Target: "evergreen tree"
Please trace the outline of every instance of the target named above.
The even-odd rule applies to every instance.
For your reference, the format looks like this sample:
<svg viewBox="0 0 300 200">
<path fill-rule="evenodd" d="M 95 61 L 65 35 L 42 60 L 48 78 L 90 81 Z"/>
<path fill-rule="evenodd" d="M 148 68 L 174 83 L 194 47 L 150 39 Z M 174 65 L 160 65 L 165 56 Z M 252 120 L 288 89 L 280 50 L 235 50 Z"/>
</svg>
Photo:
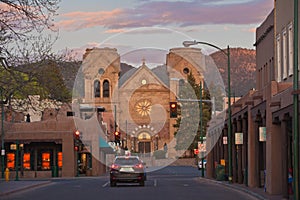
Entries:
<svg viewBox="0 0 300 200">
<path fill-rule="evenodd" d="M 180 81 L 179 92 L 179 98 L 178 117 L 174 126 L 176 129 L 175 133 L 175 137 L 177 140 L 176 147 L 175 145 L 176 150 L 192 150 L 197 147 L 199 141 L 201 136 L 200 133 L 200 125 L 201 119 L 202 121 L 202 136 L 205 137 L 206 131 L 206 127 L 208 122 L 211 118 L 211 103 L 207 102 L 202 102 L 202 119 L 200 117 L 200 102 L 195 100 L 200 100 L 200 84 L 196 84 L 195 78 L 191 72 L 187 78 L 187 82 Z M 210 95 L 208 89 L 204 86 L 202 89 L 202 100 L 210 100 Z"/>
</svg>

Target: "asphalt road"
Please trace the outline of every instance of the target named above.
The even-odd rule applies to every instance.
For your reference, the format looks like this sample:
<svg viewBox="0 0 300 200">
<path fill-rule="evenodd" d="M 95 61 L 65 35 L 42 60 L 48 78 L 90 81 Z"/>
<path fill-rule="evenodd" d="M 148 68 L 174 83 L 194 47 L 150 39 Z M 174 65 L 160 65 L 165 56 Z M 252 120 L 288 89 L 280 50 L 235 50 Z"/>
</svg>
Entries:
<svg viewBox="0 0 300 200">
<path fill-rule="evenodd" d="M 155 171 L 147 174 L 147 180 L 144 187 L 134 184 L 120 184 L 116 187 L 109 187 L 109 176 L 93 177 L 89 177 L 70 179 L 60 179 L 52 180 L 52 183 L 45 186 L 28 190 L 2 197 L 3 200 L 57 200 L 63 199 L 66 200 L 92 200 L 96 199 L 115 200 L 167 200 L 200 199 L 207 199 L 211 200 L 216 199 L 229 200 L 236 199 L 249 200 L 254 198 L 244 193 L 224 187 L 218 184 L 214 184 L 199 178 L 200 174 L 200 171 L 192 167 L 180 167 L 170 166 L 157 171 Z"/>
</svg>

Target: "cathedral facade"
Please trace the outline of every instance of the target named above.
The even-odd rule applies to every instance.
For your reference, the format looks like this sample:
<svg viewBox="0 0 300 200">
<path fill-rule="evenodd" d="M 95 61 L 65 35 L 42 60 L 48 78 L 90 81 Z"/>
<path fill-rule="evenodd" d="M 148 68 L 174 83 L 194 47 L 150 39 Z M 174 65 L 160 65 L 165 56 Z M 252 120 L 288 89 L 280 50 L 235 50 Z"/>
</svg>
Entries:
<svg viewBox="0 0 300 200">
<path fill-rule="evenodd" d="M 82 68 L 84 83 L 84 93 L 82 105 L 97 107 L 102 107 L 106 110 L 100 114 L 105 128 L 104 140 L 113 143 L 115 131 L 120 133 L 121 147 L 132 152 L 147 154 L 151 154 L 158 150 L 167 150 L 171 154 L 176 154 L 174 147 L 176 143 L 174 137 L 176 118 L 170 118 L 170 102 L 177 102 L 180 81 L 187 81 L 187 75 L 191 73 L 194 75 L 197 85 L 204 80 L 197 60 L 202 58 L 202 54 L 200 49 L 190 48 L 175 48 L 170 50 L 166 56 L 166 63 L 160 66 L 150 69 L 142 57 L 140 66 L 134 67 L 121 63 L 121 58 L 116 49 L 112 48 L 95 48 L 91 49 L 87 49 L 83 61 Z"/>
</svg>

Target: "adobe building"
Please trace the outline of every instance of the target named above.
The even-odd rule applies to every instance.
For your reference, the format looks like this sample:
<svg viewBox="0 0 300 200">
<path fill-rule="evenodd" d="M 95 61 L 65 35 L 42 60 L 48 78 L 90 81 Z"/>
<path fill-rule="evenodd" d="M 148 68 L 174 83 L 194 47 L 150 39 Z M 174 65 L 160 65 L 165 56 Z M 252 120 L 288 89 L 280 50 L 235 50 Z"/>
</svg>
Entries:
<svg viewBox="0 0 300 200">
<path fill-rule="evenodd" d="M 225 162 L 225 172 L 228 177 L 228 150 L 231 149 L 232 155 L 232 181 L 236 183 L 242 183 L 250 187 L 264 187 L 269 194 L 282 194 L 283 198 L 288 198 L 292 190 L 292 186 L 288 181 L 288 177 L 293 176 L 293 131 L 292 127 L 293 111 L 293 66 L 294 68 L 293 59 L 294 55 L 293 50 L 294 27 L 293 12 L 293 1 L 274 0 L 274 10 L 269 14 L 265 20 L 256 30 L 256 41 L 254 45 L 256 48 L 256 89 L 251 91 L 231 106 L 232 113 L 231 117 L 232 125 L 232 147 L 229 148 L 227 142 L 222 141 L 224 136 L 228 141 L 228 114 L 225 121 L 215 118 L 210 121 L 207 134 L 209 138 L 215 135 L 220 135 L 219 140 L 208 156 L 208 162 L 209 166 L 208 173 L 208 177 L 215 177 L 216 172 L 212 164 L 220 164 L 223 159 Z M 243 133 L 241 142 L 236 136 L 237 133 Z"/>
<path fill-rule="evenodd" d="M 96 176 L 105 173 L 105 168 L 104 164 L 100 162 L 100 157 L 95 157 L 102 152 L 94 153 L 96 152 L 87 151 L 87 147 L 90 151 L 94 145 L 94 151 L 101 151 L 101 146 L 98 142 L 89 146 L 86 143 L 79 148 L 83 149 L 75 149 L 76 146 L 74 138 L 74 134 L 78 129 L 78 125 L 76 124 L 74 119 L 76 117 L 69 114 L 71 112 L 72 107 L 68 105 L 63 105 L 58 109 L 47 109 L 43 111 L 42 121 L 28 122 L 22 120 L 23 117 L 16 118 L 16 121 L 4 121 L 4 130 L 5 168 L 10 169 L 10 179 L 15 179 L 17 175 L 16 166 L 19 166 L 18 171 L 18 178 L 38 178 L 61 177 L 72 177 L 80 175 L 91 175 Z M 87 130 L 92 132 L 94 130 Z M 79 130 L 81 132 L 84 130 Z"/>
</svg>

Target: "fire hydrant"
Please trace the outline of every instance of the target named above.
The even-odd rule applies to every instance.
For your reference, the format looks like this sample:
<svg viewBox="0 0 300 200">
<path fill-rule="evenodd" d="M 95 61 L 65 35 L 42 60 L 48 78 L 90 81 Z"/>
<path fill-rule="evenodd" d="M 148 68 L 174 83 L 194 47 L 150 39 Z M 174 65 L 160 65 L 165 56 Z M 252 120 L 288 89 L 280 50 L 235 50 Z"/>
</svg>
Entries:
<svg viewBox="0 0 300 200">
<path fill-rule="evenodd" d="M 7 181 L 9 181 L 9 177 L 10 173 L 8 168 L 6 168 L 5 173 L 5 181 L 9 182 Z"/>
</svg>

